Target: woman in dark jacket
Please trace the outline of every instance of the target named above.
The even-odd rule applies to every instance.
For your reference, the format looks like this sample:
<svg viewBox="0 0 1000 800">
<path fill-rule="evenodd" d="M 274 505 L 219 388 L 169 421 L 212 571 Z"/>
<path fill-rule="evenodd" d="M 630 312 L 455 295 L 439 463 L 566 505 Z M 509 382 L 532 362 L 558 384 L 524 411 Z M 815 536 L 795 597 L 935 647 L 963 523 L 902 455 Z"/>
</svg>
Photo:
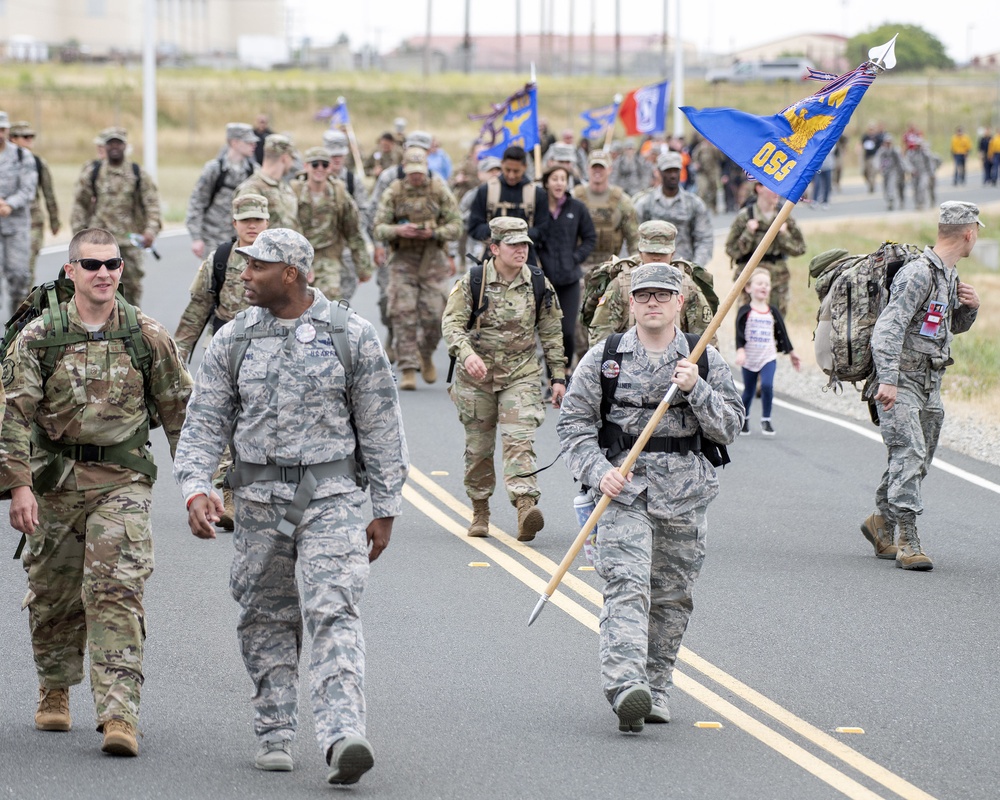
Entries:
<svg viewBox="0 0 1000 800">
<path fill-rule="evenodd" d="M 563 313 L 562 324 L 564 343 L 568 369 L 575 351 L 575 333 L 580 310 L 583 272 L 581 266 L 595 246 L 597 236 L 589 211 L 583 203 L 568 194 L 569 175 L 564 167 L 553 167 L 543 174 L 542 184 L 548 195 L 549 210 L 552 218 L 544 240 L 539 247 L 539 256 L 544 273 L 555 289 Z"/>
</svg>

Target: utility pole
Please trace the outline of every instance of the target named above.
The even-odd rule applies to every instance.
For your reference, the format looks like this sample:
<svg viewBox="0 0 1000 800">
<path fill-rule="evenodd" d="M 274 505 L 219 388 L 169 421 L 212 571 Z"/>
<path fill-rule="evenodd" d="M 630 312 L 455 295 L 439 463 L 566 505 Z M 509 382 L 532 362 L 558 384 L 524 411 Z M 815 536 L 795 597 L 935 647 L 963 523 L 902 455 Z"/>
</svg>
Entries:
<svg viewBox="0 0 1000 800">
<path fill-rule="evenodd" d="M 154 181 L 157 179 L 158 148 L 157 133 L 156 61 L 156 0 L 144 0 L 143 7 L 143 147 L 144 167 Z"/>
<path fill-rule="evenodd" d="M 668 0 L 663 0 L 663 26 L 661 56 L 661 62 L 662 76 L 665 80 L 668 76 Z"/>
<path fill-rule="evenodd" d="M 471 72 L 472 52 L 472 46 L 470 30 L 470 10 L 471 0 L 466 0 L 465 5 L 465 29 L 463 45 L 464 57 L 464 71 L 467 75 Z"/>
<path fill-rule="evenodd" d="M 426 32 L 423 56 L 423 76 L 425 79 L 429 78 L 430 72 L 430 54 L 431 42 L 432 20 L 432 0 L 427 0 L 426 23 Z"/>
<path fill-rule="evenodd" d="M 681 35 L 681 2 L 676 2 L 675 7 L 674 63 L 674 69 L 672 94 L 675 99 L 674 104 L 674 121 L 673 130 L 674 136 L 682 136 L 684 129 L 684 116 L 680 109 L 684 104 L 684 56 Z"/>
<path fill-rule="evenodd" d="M 574 33 L 575 21 L 574 17 L 575 7 L 575 0 L 569 0 L 569 14 L 568 37 L 567 43 L 568 47 L 567 54 L 567 75 L 572 77 L 574 70 Z"/>
<path fill-rule="evenodd" d="M 615 0 L 615 73 L 616 77 L 621 77 L 621 15 L 620 0 Z"/>
<path fill-rule="evenodd" d="M 590 55 L 590 74 L 592 77 L 596 76 L 596 0 L 591 0 L 591 20 L 589 41 Z"/>
<path fill-rule="evenodd" d="M 515 72 L 520 73 L 522 69 L 522 45 L 521 22 L 521 0 L 515 0 Z"/>
</svg>

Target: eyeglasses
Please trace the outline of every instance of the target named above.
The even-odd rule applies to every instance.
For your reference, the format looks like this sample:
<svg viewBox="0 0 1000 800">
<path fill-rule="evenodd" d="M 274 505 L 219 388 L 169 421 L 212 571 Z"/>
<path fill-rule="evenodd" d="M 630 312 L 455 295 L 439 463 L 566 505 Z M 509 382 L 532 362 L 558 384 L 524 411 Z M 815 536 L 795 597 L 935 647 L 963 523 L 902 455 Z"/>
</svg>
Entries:
<svg viewBox="0 0 1000 800">
<path fill-rule="evenodd" d="M 68 263 L 78 263 L 83 270 L 96 272 L 100 270 L 102 266 L 107 267 L 108 271 L 112 272 L 119 269 L 123 266 L 123 260 L 120 256 L 104 260 L 90 258 L 74 259 Z"/>
<path fill-rule="evenodd" d="M 310 166 L 315 169 L 322 168 L 329 168 L 329 161 L 310 161 Z"/>
<path fill-rule="evenodd" d="M 644 304 L 648 303 L 651 298 L 655 298 L 658 303 L 666 303 L 672 300 L 678 294 L 676 291 L 664 290 L 651 291 L 649 290 L 640 290 L 631 294 L 637 303 Z"/>
</svg>

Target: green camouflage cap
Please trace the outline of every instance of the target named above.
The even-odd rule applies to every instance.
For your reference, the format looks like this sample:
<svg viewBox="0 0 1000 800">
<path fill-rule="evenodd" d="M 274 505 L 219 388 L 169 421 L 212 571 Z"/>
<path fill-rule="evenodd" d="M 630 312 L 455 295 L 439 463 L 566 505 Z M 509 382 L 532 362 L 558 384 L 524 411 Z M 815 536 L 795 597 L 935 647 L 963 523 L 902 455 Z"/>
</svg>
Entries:
<svg viewBox="0 0 1000 800">
<path fill-rule="evenodd" d="M 986 227 L 979 218 L 979 207 L 972 203 L 957 201 L 950 201 L 940 204 L 939 224 L 960 225 L 977 223 L 981 227 Z"/>
<path fill-rule="evenodd" d="M 330 162 L 330 152 L 324 147 L 311 147 L 304 153 L 303 161 L 307 163 L 315 161 L 321 161 Z"/>
<path fill-rule="evenodd" d="M 267 229 L 260 233 L 253 244 L 246 247 L 236 248 L 236 252 L 246 257 L 269 263 L 282 263 L 296 267 L 301 274 L 308 274 L 312 266 L 314 250 L 306 238 L 297 232 L 286 228 Z"/>
<path fill-rule="evenodd" d="M 676 248 L 676 242 L 677 228 L 669 222 L 662 220 L 650 220 L 641 224 L 638 229 L 639 238 L 638 243 L 638 252 L 643 253 L 651 253 L 667 255 L 674 253 Z"/>
<path fill-rule="evenodd" d="M 294 155 L 294 146 L 292 140 L 288 137 L 282 134 L 271 134 L 266 137 L 264 148 L 265 155 L 270 155 L 279 156 L 286 153 Z"/>
<path fill-rule="evenodd" d="M 429 170 L 427 163 L 427 153 L 421 148 L 417 147 L 413 147 L 407 149 L 404 155 L 403 162 L 403 170 L 404 174 L 409 174 L 417 172 L 428 174 Z"/>
<path fill-rule="evenodd" d="M 590 166 L 602 166 L 606 168 L 610 167 L 611 163 L 611 156 L 606 150 L 596 150 L 590 154 L 588 161 Z"/>
<path fill-rule="evenodd" d="M 232 215 L 234 220 L 253 219 L 270 219 L 268 199 L 263 195 L 251 193 L 235 197 L 232 202 Z"/>
<path fill-rule="evenodd" d="M 255 144 L 259 141 L 259 138 L 254 132 L 251 126 L 245 123 L 231 122 L 226 125 L 226 142 L 236 139 L 243 142 Z"/>
<path fill-rule="evenodd" d="M 109 142 L 113 140 L 119 140 L 125 143 L 129 142 L 126 129 L 119 127 L 111 127 L 101 131 L 100 137 L 102 141 L 101 143 L 106 145 Z"/>
<path fill-rule="evenodd" d="M 10 128 L 10 137 L 35 136 L 36 132 L 29 121 L 17 121 L 12 124 Z"/>
<path fill-rule="evenodd" d="M 528 228 L 527 223 L 524 219 L 504 216 L 492 218 L 489 223 L 492 243 L 505 243 L 511 245 L 522 243 L 533 244 L 527 232 Z"/>
<path fill-rule="evenodd" d="M 631 272 L 631 286 L 630 291 L 633 295 L 636 291 L 661 289 L 680 293 L 682 288 L 682 273 L 678 268 L 662 262 L 653 262 L 635 267 Z"/>
</svg>

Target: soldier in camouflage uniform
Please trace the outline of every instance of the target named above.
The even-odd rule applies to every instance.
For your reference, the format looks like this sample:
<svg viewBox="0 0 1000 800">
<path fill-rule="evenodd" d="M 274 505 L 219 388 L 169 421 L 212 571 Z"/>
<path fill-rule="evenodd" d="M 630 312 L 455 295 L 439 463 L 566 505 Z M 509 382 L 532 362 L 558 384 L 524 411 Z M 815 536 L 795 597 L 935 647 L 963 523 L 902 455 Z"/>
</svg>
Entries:
<svg viewBox="0 0 1000 800">
<path fill-rule="evenodd" d="M 350 153 L 349 140 L 346 134 L 339 130 L 331 129 L 323 133 L 323 147 L 328 151 L 330 159 L 330 178 L 343 181 L 356 204 L 362 221 L 362 235 L 371 261 L 374 248 L 368 231 L 369 205 L 369 196 L 362 174 L 353 171 L 347 162 Z M 349 300 L 353 297 L 358 285 L 358 274 L 351 251 L 346 246 L 342 252 L 342 268 L 340 291 L 343 298 Z"/>
<path fill-rule="evenodd" d="M 897 204 L 901 211 L 904 206 L 905 180 L 906 172 L 903 157 L 894 143 L 891 135 L 887 133 L 883 138 L 878 153 L 878 164 L 883 180 L 883 189 L 887 210 L 893 211 Z"/>
<path fill-rule="evenodd" d="M 35 197 L 38 176 L 34 160 L 29 152 L 6 140 L 10 122 L 7 113 L 0 110 L 0 271 L 6 280 L 11 316 L 31 289 L 31 273 L 29 268 L 31 239 L 31 222 L 29 209 Z"/>
<path fill-rule="evenodd" d="M 727 238 L 726 252 L 733 261 L 734 278 L 743 269 L 766 234 L 778 211 L 779 196 L 760 182 L 753 182 L 756 193 L 756 203 L 741 209 L 734 220 Z M 783 316 L 787 316 L 790 296 L 790 273 L 787 259 L 805 254 L 806 246 L 802 233 L 794 219 L 789 217 L 779 230 L 778 234 L 761 260 L 760 265 L 767 268 L 771 275 L 771 304 L 775 305 Z M 741 306 L 750 302 L 749 295 L 744 292 L 741 297 Z"/>
<path fill-rule="evenodd" d="M 373 177 L 377 178 L 385 171 L 400 164 L 403 148 L 392 133 L 386 132 L 379 137 L 377 148 L 365 161 L 364 167 L 367 174 Z"/>
<path fill-rule="evenodd" d="M 365 282 L 372 277 L 372 265 L 363 235 L 358 207 L 348 193 L 346 185 L 338 179 L 330 177 L 331 163 L 327 151 L 320 146 L 305 151 L 306 179 L 292 181 L 297 200 L 299 220 L 303 233 L 315 250 L 313 265 L 313 283 L 330 300 L 341 300 L 341 277 L 345 268 L 341 260 L 345 247 L 350 250 L 360 281 Z"/>
<path fill-rule="evenodd" d="M 32 153 L 35 163 L 37 175 L 37 186 L 35 196 L 30 209 L 30 232 L 31 244 L 29 264 L 30 278 L 29 285 L 35 285 L 35 271 L 38 254 L 44 241 L 45 215 L 41 204 L 44 200 L 52 235 L 57 235 L 60 229 L 59 210 L 50 169 L 46 161 L 37 155 Z M 36 132 L 28 122 L 22 121 L 12 125 L 10 135 L 11 141 L 27 151 L 33 150 Z"/>
<path fill-rule="evenodd" d="M 598 529 L 595 566 L 605 583 L 600 642 L 604 694 L 618 717 L 620 731 L 641 731 L 645 722 L 670 722 L 668 702 L 676 656 L 693 607 L 692 591 L 704 559 L 707 528 L 706 509 L 720 488 L 715 470 L 702 452 L 701 437 L 726 445 L 736 440 L 745 415 L 728 366 L 716 349 L 708 347 L 708 379 L 700 377 L 697 365 L 688 360 L 689 344 L 675 323 L 681 299 L 681 270 L 663 263 L 643 265 L 633 270 L 630 302 L 637 324 L 623 335 L 616 352 L 621 361 L 602 361 L 604 344 L 591 349 L 578 366 L 562 406 L 557 427 L 563 457 L 573 474 L 612 499 Z M 627 479 L 617 470 L 652 414 L 648 404 L 662 399 L 672 384 L 678 387 L 681 400 L 671 404 Z M 621 428 L 620 452 L 604 451 L 598 439 L 598 430 L 611 423 Z M 607 416 L 602 420 L 602 375 L 619 380 Z"/>
<path fill-rule="evenodd" d="M 611 170 L 610 184 L 621 187 L 631 198 L 649 187 L 652 180 L 652 169 L 647 160 L 638 154 L 636 143 L 633 139 L 627 139 L 623 145 L 621 154 L 616 158 Z"/>
<path fill-rule="evenodd" d="M 935 173 L 942 160 L 931 152 L 929 146 L 925 141 L 921 141 L 918 147 L 908 150 L 904 158 L 904 164 L 911 177 L 914 196 L 914 202 L 916 210 L 922 210 L 928 206 L 928 202 L 933 203 L 935 190 Z"/>
<path fill-rule="evenodd" d="M 258 194 L 267 198 L 270 217 L 269 228 L 285 228 L 297 231 L 301 230 L 298 218 L 297 197 L 284 178 L 294 167 L 294 147 L 289 137 L 279 134 L 272 134 L 266 138 L 264 148 L 264 163 L 260 165 L 252 176 L 238 186 L 234 194 L 234 198 L 246 194 Z"/>
<path fill-rule="evenodd" d="M 377 239 L 391 243 L 392 254 L 389 260 L 390 278 L 387 309 L 393 333 L 396 356 L 402 373 L 399 389 L 416 390 L 416 372 L 419 367 L 425 383 L 433 383 L 437 376 L 432 356 L 441 338 L 441 316 L 444 310 L 446 293 L 445 282 L 453 270 L 446 257 L 444 244 L 457 240 L 463 227 L 453 195 L 439 178 L 429 176 L 425 152 L 419 148 L 409 148 L 404 161 L 404 180 L 394 181 L 382 196 L 376 216 L 374 232 Z"/>
<path fill-rule="evenodd" d="M 192 241 L 191 250 L 198 259 L 204 257 L 206 248 L 210 250 L 231 240 L 232 236 L 231 204 L 236 189 L 253 174 L 256 162 L 254 156 L 258 139 L 250 125 L 243 123 L 229 123 L 226 127 L 227 148 L 225 154 L 206 162 L 189 200 L 185 224 Z"/>
<path fill-rule="evenodd" d="M 697 168 L 696 178 L 698 195 L 713 214 L 719 210 L 717 204 L 718 193 L 722 179 L 722 157 L 720 151 L 713 143 L 706 139 L 702 139 L 695 147 L 692 156 Z"/>
<path fill-rule="evenodd" d="M 144 248 L 151 248 L 162 227 L 159 196 L 156 184 L 147 172 L 126 158 L 127 132 L 121 128 L 110 128 L 102 132 L 106 154 L 105 160 L 86 164 L 79 175 L 74 191 L 74 203 L 69 224 L 74 234 L 86 228 L 100 228 L 111 231 L 115 235 L 125 266 L 121 278 L 121 290 L 127 302 L 137 306 L 141 304 L 144 255 Z M 132 244 L 129 236 L 133 233 L 140 235 L 142 248 Z"/>
<path fill-rule="evenodd" d="M 293 769 L 291 746 L 296 734 L 299 653 L 303 635 L 303 611 L 311 640 L 312 706 L 318 743 L 331 769 L 327 780 L 333 784 L 354 783 L 373 763 L 373 752 L 365 738 L 364 647 L 359 606 L 372 562 L 388 545 L 394 518 L 400 514 L 408 458 L 393 375 L 372 325 L 351 312 L 337 334 L 338 307 L 306 282 L 312 266 L 312 248 L 299 233 L 274 228 L 260 234 L 252 246 L 238 249 L 248 260 L 243 276 L 252 308 L 222 328 L 210 344 L 197 377 L 195 392 L 178 448 L 174 474 L 188 503 L 190 530 L 199 538 L 213 538 L 221 504 L 211 490 L 211 476 L 231 435 L 235 450 L 236 531 L 230 589 L 240 606 L 238 632 L 245 665 L 254 685 L 254 729 L 259 742 L 254 764 L 258 769 L 284 771 Z M 365 483 L 354 458 L 362 460 L 370 483 L 374 519 L 364 527 Z M 249 340 L 240 360 L 238 325 L 246 331 Z M 337 337 L 342 337 L 353 362 L 342 362 Z M 303 574 L 301 601 L 296 583 L 296 565 Z"/>
<path fill-rule="evenodd" d="M 8 401 L 2 430 L 2 487 L 11 489 L 10 523 L 28 538 L 23 564 L 28 576 L 27 608 L 41 697 L 34 721 L 40 730 L 69 731 L 69 687 L 83 681 L 83 654 L 88 650 L 97 729 L 104 732 L 102 750 L 115 755 L 137 756 L 136 726 L 139 713 L 146 620 L 142 601 L 145 582 L 153 569 L 150 505 L 156 470 L 146 445 L 152 420 L 162 424 L 173 453 L 182 425 L 192 383 L 166 330 L 152 319 L 136 311 L 143 342 L 151 354 L 146 378 L 129 353 L 126 310 L 114 299 L 122 267 L 114 234 L 92 228 L 78 233 L 70 243 L 66 275 L 75 285 L 74 297 L 62 306 L 77 342 L 61 346 L 52 375 L 43 375 L 40 349 L 30 347 L 50 334 L 43 316 L 26 325 L 2 367 Z"/>
<path fill-rule="evenodd" d="M 682 158 L 680 153 L 669 151 L 658 156 L 657 165 L 661 178 L 661 188 L 651 190 L 634 199 L 637 219 L 639 223 L 654 219 L 666 220 L 677 228 L 676 252 L 678 257 L 700 265 L 710 264 L 714 243 L 714 233 L 710 215 L 703 201 L 696 195 L 690 193 L 680 187 L 680 173 L 682 166 Z"/>
<path fill-rule="evenodd" d="M 933 569 L 932 560 L 923 552 L 916 526 L 916 517 L 924 511 L 920 487 L 934 456 L 944 416 L 940 387 L 946 367 L 951 364 L 951 342 L 955 334 L 969 330 L 977 317 L 980 300 L 975 288 L 959 280 L 956 263 L 970 254 L 979 236 L 979 209 L 970 202 L 948 202 L 941 204 L 937 240 L 918 259 L 908 262 L 895 275 L 888 304 L 877 320 L 870 340 L 876 373 L 865 388 L 865 396 L 873 399 L 878 410 L 880 432 L 888 452 L 888 464 L 875 495 L 876 511 L 866 519 L 861 528 L 879 558 L 894 559 L 898 568 L 923 571 Z"/>
<path fill-rule="evenodd" d="M 466 436 L 464 485 L 473 505 L 474 516 L 467 535 L 485 538 L 489 525 L 489 500 L 495 488 L 494 452 L 498 427 L 501 437 L 504 481 L 509 499 L 518 511 L 518 541 L 530 541 L 544 525 L 544 517 L 537 505 L 539 493 L 535 469 L 534 436 L 545 417 L 541 391 L 542 365 L 536 354 L 536 336 L 540 338 L 546 365 L 551 375 L 552 405 L 558 407 L 565 392 L 565 367 L 560 306 L 550 282 L 544 280 L 545 292 L 539 305 L 534 292 L 531 268 L 526 265 L 530 240 L 526 221 L 515 217 L 495 217 L 489 224 L 492 233 L 489 257 L 484 264 L 478 306 L 485 309 L 469 331 L 468 326 L 473 307 L 473 289 L 469 274 L 452 287 L 441 328 L 457 367 L 450 391 Z"/>
<path fill-rule="evenodd" d="M 635 324 L 629 302 L 633 269 L 642 264 L 667 261 L 668 257 L 674 254 L 677 231 L 670 223 L 658 220 L 643 222 L 639 227 L 638 255 L 620 261 L 620 273 L 612 279 L 599 301 L 588 330 L 588 341 L 591 348 L 612 334 L 624 332 Z M 699 303 L 699 290 L 691 274 L 695 266 L 677 259 L 670 262 L 682 272 L 682 292 L 684 302 L 677 316 L 677 323 L 683 332 L 702 333 L 711 321 L 713 314 L 711 306 L 706 303 Z M 718 344 L 714 336 L 711 344 Z"/>
<path fill-rule="evenodd" d="M 598 237 L 595 248 L 583 265 L 584 270 L 620 255 L 623 244 L 627 245 L 627 252 L 635 252 L 638 240 L 638 226 L 634 207 L 628 195 L 620 187 L 608 185 L 610 158 L 604 150 L 596 150 L 589 157 L 589 182 L 573 189 L 572 195 L 586 205 L 591 215 Z"/>
</svg>

